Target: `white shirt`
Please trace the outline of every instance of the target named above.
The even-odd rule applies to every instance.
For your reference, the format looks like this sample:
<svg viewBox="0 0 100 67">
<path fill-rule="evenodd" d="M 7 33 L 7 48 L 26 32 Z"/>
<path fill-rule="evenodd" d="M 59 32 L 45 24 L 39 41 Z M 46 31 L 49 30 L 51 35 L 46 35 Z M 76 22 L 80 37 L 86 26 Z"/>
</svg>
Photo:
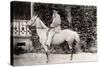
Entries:
<svg viewBox="0 0 100 67">
<path fill-rule="evenodd" d="M 61 24 L 61 19 L 59 14 L 57 13 L 55 14 L 53 14 L 53 20 L 50 26 L 52 27 L 56 27 Z"/>
</svg>

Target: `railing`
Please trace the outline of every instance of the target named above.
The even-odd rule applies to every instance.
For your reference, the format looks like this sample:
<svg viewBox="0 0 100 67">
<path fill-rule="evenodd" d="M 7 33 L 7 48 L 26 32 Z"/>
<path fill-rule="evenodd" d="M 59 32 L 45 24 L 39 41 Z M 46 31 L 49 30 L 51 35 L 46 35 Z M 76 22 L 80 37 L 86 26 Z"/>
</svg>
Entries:
<svg viewBox="0 0 100 67">
<path fill-rule="evenodd" d="M 12 25 L 12 27 L 13 31 L 12 29 L 13 35 L 14 36 L 23 36 L 24 37 L 31 36 L 29 28 L 26 26 L 28 21 L 30 20 L 13 20 Z"/>
</svg>

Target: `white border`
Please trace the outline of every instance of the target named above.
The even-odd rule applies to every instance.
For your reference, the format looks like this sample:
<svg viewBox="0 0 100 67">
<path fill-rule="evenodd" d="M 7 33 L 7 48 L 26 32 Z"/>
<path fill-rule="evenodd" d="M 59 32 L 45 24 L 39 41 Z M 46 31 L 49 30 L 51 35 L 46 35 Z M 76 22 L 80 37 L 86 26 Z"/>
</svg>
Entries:
<svg viewBox="0 0 100 67">
<path fill-rule="evenodd" d="M 9 60 L 10 56 L 10 50 L 9 52 L 10 48 L 10 1 L 13 1 L 11 0 L 0 0 L 0 67 L 12 67 L 8 64 L 10 64 L 10 58 Z M 100 20 L 99 13 L 100 15 L 100 10 L 99 9 L 100 9 L 99 5 L 100 7 L 99 3 L 100 4 L 99 0 L 98 1 L 97 3 L 97 0 L 22 0 L 20 1 L 39 2 L 50 3 L 54 3 L 69 4 L 84 5 L 93 5 L 98 7 L 98 16 L 97 15 L 98 19 L 97 22 L 98 20 L 98 28 L 97 26 L 98 30 L 98 33 L 99 33 L 100 33 L 100 29 L 99 31 L 100 27 Z M 55 67 L 55 66 L 62 67 L 62 66 L 69 67 L 76 67 L 74 66 L 81 67 L 85 67 L 83 66 L 91 67 L 89 66 L 93 67 L 96 66 L 94 67 L 99 67 L 100 61 L 98 62 L 90 62 L 86 63 L 88 62 L 84 63 L 76 63 L 66 64 L 62 64 L 48 65 L 35 65 L 39 67 L 39 66 L 44 67 L 52 67 L 50 66 Z M 99 36 L 100 38 L 100 35 L 98 34 L 98 48 L 100 47 L 99 44 L 100 46 L 99 40 L 100 40 Z M 31 66 L 25 66 L 28 67 L 33 67 Z M 19 1 L 21 0 L 17 0 L 15 1 Z M 100 50 L 100 49 L 98 49 L 99 51 L 100 51 Z M 100 52 L 99 52 L 98 54 L 100 54 Z M 99 58 L 100 60 L 100 57 Z"/>
<path fill-rule="evenodd" d="M 25 1 L 32 2 L 36 2 L 49 3 L 55 3 L 60 4 L 58 3 L 63 4 L 70 4 L 74 5 L 72 4 L 81 5 L 96 5 L 96 0 L 14 0 L 17 1 Z"/>
</svg>

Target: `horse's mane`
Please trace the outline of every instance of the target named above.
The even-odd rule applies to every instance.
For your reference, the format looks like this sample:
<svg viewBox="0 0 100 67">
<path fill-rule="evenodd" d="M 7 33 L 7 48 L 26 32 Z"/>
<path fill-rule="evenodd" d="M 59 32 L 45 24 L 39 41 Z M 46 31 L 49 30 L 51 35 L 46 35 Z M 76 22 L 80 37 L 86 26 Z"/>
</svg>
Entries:
<svg viewBox="0 0 100 67">
<path fill-rule="evenodd" d="M 49 29 L 42 21 L 39 17 L 37 18 L 41 24 L 42 28 L 47 29 Z"/>
</svg>

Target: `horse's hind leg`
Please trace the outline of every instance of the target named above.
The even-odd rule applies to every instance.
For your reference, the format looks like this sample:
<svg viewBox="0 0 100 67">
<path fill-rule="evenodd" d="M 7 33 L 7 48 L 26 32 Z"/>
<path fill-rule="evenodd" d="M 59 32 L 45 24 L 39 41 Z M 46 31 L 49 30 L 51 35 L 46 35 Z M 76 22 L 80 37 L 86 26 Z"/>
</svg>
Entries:
<svg viewBox="0 0 100 67">
<path fill-rule="evenodd" d="M 70 60 L 74 59 L 73 58 L 73 55 L 76 51 L 76 47 L 78 44 L 76 40 L 75 39 L 72 43 L 71 55 L 71 59 Z"/>
<path fill-rule="evenodd" d="M 71 53 L 70 60 L 74 59 L 73 58 L 74 49 L 73 42 L 69 41 L 67 41 L 68 43 L 69 48 L 71 51 Z"/>
<path fill-rule="evenodd" d="M 71 60 L 73 59 L 73 55 L 75 51 L 74 52 L 75 47 L 74 49 L 75 45 L 73 43 L 71 51 L 71 56 L 70 60 Z"/>
</svg>

